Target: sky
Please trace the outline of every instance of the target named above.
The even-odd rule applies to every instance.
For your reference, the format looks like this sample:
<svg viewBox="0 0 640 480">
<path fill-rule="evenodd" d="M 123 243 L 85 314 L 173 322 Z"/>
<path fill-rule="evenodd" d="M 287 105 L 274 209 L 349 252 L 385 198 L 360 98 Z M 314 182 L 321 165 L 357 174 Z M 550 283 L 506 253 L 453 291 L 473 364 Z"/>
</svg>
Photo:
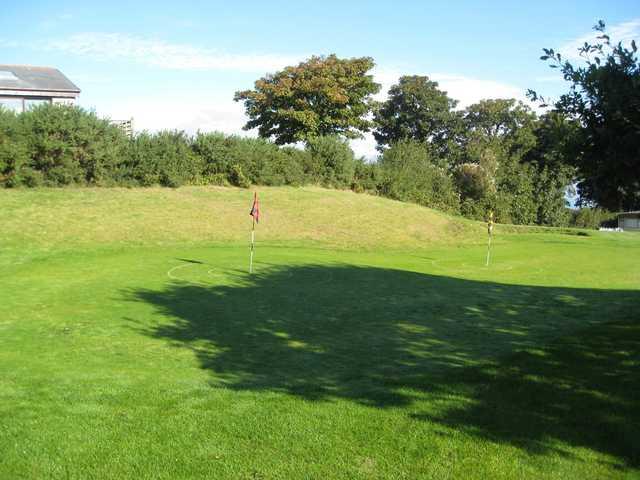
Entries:
<svg viewBox="0 0 640 480">
<path fill-rule="evenodd" d="M 82 90 L 78 104 L 112 120 L 133 118 L 135 130 L 180 129 L 191 133 L 212 131 L 256 135 L 241 129 L 246 121 L 242 104 L 233 102 L 234 91 L 251 88 L 256 79 L 314 55 L 334 53 L 341 57 L 371 56 L 377 64 L 372 74 L 383 87 L 377 98 L 383 100 L 388 89 L 402 75 L 428 75 L 464 107 L 484 98 L 515 98 L 526 101 L 525 92 L 529 87 L 547 96 L 556 97 L 568 88 L 558 73 L 539 60 L 542 47 L 551 47 L 575 58 L 577 46 L 596 36 L 591 28 L 600 18 L 606 22 L 613 40 L 640 42 L 640 4 L 637 0 L 516 2 L 512 1 L 319 1 L 161 1 L 20 1 L 0 0 L 0 64 L 22 64 L 57 67 Z M 375 156 L 375 143 L 370 135 L 351 143 L 355 153 L 367 157 Z"/>
</svg>

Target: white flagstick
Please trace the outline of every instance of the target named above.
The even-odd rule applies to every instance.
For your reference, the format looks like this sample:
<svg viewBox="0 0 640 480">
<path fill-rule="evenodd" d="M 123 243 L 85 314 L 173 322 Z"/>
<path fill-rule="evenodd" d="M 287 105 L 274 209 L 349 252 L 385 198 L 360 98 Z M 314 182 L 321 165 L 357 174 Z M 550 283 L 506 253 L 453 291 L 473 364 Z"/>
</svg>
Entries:
<svg viewBox="0 0 640 480">
<path fill-rule="evenodd" d="M 488 268 L 490 260 L 490 255 L 491 243 L 492 235 L 493 234 L 489 233 L 488 248 L 487 250 L 486 265 Z"/>
<path fill-rule="evenodd" d="M 251 275 L 253 268 L 253 262 L 254 250 L 255 230 L 255 218 L 254 216 L 251 234 L 251 238 L 250 257 L 250 267 L 249 272 Z"/>
<path fill-rule="evenodd" d="M 489 238 L 488 241 L 486 264 L 485 266 L 489 267 L 490 258 L 490 254 L 492 235 L 493 228 L 494 224 L 493 219 L 493 211 L 489 211 L 489 218 L 487 224 L 487 229 Z"/>
</svg>

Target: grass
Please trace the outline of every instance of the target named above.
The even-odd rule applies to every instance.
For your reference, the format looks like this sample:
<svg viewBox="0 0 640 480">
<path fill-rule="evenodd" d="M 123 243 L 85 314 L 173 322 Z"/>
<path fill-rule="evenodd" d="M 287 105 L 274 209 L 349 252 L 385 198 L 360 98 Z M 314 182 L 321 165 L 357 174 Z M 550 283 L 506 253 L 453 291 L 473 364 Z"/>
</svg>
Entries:
<svg viewBox="0 0 640 480">
<path fill-rule="evenodd" d="M 640 235 L 592 233 L 588 236 L 501 228 L 495 241 L 492 266 L 485 268 L 484 226 L 418 207 L 346 192 L 282 188 L 260 190 L 265 219 L 259 226 L 255 276 L 246 275 L 249 193 L 244 190 L 191 188 L 175 190 L 45 190 L 0 192 L 2 302 L 0 306 L 0 478 L 238 478 L 242 479 L 303 478 L 640 478 L 640 324 L 638 310 L 640 275 Z"/>
</svg>

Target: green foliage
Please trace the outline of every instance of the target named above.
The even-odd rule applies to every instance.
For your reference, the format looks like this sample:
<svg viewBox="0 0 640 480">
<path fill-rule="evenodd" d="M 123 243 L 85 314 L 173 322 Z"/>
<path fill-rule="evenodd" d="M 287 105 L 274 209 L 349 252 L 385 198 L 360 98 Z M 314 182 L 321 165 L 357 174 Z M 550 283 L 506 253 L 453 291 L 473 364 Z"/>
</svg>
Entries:
<svg viewBox="0 0 640 480">
<path fill-rule="evenodd" d="M 241 166 L 238 164 L 233 164 L 230 171 L 229 176 L 229 180 L 232 185 L 237 186 L 243 188 L 248 188 L 251 186 L 251 182 L 247 178 L 244 173 Z"/>
<path fill-rule="evenodd" d="M 397 200 L 408 201 L 449 212 L 458 211 L 459 197 L 454 187 L 452 179 L 445 170 L 433 162 L 433 158 L 428 145 L 411 140 L 404 140 L 394 144 L 389 148 L 385 150 L 380 160 L 380 191 L 383 195 Z"/>
<path fill-rule="evenodd" d="M 283 185 L 300 186 L 308 182 L 304 172 L 304 164 L 309 156 L 306 151 L 291 147 L 278 148 L 274 146 L 274 155 L 265 164 L 260 176 L 260 182 L 266 185 L 277 186 Z"/>
<path fill-rule="evenodd" d="M 18 115 L 22 131 L 25 136 L 26 152 L 28 159 L 14 172 L 18 178 L 25 177 L 24 184 L 41 181 L 46 185 L 54 186 L 75 184 L 84 185 L 107 185 L 111 183 L 111 173 L 118 169 L 123 160 L 128 144 L 128 139 L 120 129 L 99 118 L 92 112 L 87 112 L 78 107 L 45 104 Z"/>
<path fill-rule="evenodd" d="M 559 165 L 555 168 L 546 166 L 538 168 L 535 173 L 535 183 L 534 188 L 535 202 L 537 206 L 537 224 L 561 227 L 569 225 L 570 215 L 567 206 L 568 203 L 566 199 L 567 186 L 570 182 L 573 170 L 571 167 Z"/>
<path fill-rule="evenodd" d="M 610 223 L 618 218 L 615 213 L 596 207 L 584 207 L 579 209 L 578 209 L 571 212 L 571 218 L 570 223 L 572 227 L 582 228 L 597 229 L 606 224 L 608 226 L 615 226 Z"/>
<path fill-rule="evenodd" d="M 366 192 L 372 194 L 378 193 L 381 178 L 380 168 L 377 163 L 368 163 L 363 160 L 365 159 L 356 159 L 355 164 L 353 181 L 351 189 L 358 193 L 362 193 Z"/>
<path fill-rule="evenodd" d="M 327 56 L 314 56 L 296 66 L 290 66 L 281 71 L 265 76 L 255 82 L 254 89 L 236 92 L 234 101 L 243 101 L 249 120 L 244 128 L 249 130 L 257 127 L 261 138 L 274 138 L 276 144 L 285 144 L 308 140 L 320 136 L 340 135 L 350 139 L 360 137 L 361 133 L 369 130 L 372 122 L 366 118 L 372 107 L 371 96 L 379 91 L 379 86 L 368 73 L 374 66 L 373 60 L 369 57 L 346 59 L 341 59 L 334 55 Z"/>
<path fill-rule="evenodd" d="M 191 183 L 198 183 L 198 179 L 203 171 L 201 158 L 194 154 L 190 144 L 191 140 L 184 132 L 176 131 L 163 131 L 153 135 L 145 132 L 136 136 L 131 145 L 130 156 L 127 167 L 127 172 L 142 186 L 160 185 L 170 187 L 176 187 Z"/>
<path fill-rule="evenodd" d="M 535 172 L 532 166 L 520 163 L 511 158 L 501 164 L 496 177 L 496 196 L 495 211 L 497 220 L 503 223 L 523 224 L 527 225 L 535 223 L 537 219 L 537 206 L 535 200 Z"/>
<path fill-rule="evenodd" d="M 457 153 L 456 137 L 460 132 L 461 123 L 459 115 L 453 111 L 458 102 L 448 97 L 446 93 L 438 89 L 438 83 L 430 80 L 425 76 L 402 76 L 397 85 L 393 85 L 388 93 L 388 98 L 375 113 L 374 119 L 376 128 L 373 134 L 379 147 L 388 146 L 399 141 L 409 139 L 432 144 L 436 153 L 441 157 L 450 157 Z"/>
<path fill-rule="evenodd" d="M 0 184 L 8 187 L 20 185 L 27 179 L 20 176 L 21 171 L 26 175 L 23 167 L 28 161 L 27 150 L 18 117 L 14 112 L 0 108 Z"/>
<path fill-rule="evenodd" d="M 468 107 L 463 114 L 465 129 L 465 144 L 499 144 L 504 153 L 519 160 L 535 145 L 535 137 L 534 130 L 536 123 L 536 115 L 526 105 L 513 99 L 491 99 L 481 101 Z"/>
<path fill-rule="evenodd" d="M 248 183 L 268 185 L 301 185 L 305 183 L 305 179 L 303 167 L 307 156 L 304 151 L 289 147 L 282 148 L 264 139 L 244 138 L 237 136 L 227 136 L 221 133 L 198 133 L 193 142 L 193 151 L 203 159 L 205 175 L 224 175 L 232 185 L 244 186 Z"/>
<path fill-rule="evenodd" d="M 620 44 L 612 44 L 605 30 L 605 25 L 601 20 L 594 28 L 600 35 L 594 44 L 586 42 L 578 51 L 582 58 L 582 63 L 574 65 L 552 49 L 544 49 L 542 60 L 551 62 L 551 67 L 557 68 L 569 85 L 569 91 L 553 104 L 556 111 L 573 119 L 580 125 L 579 134 L 573 138 L 574 154 L 572 163 L 578 170 L 578 189 L 581 203 L 594 202 L 603 207 L 614 210 L 631 210 L 640 208 L 640 164 L 637 160 L 640 150 L 640 65 L 638 61 L 636 44 L 632 41 L 629 49 Z M 539 99 L 545 104 L 546 100 L 530 90 L 529 95 L 534 101 Z"/>
<path fill-rule="evenodd" d="M 353 152 L 346 141 L 336 136 L 315 137 L 308 141 L 306 145 L 306 150 L 309 155 L 305 173 L 314 181 L 327 186 L 342 187 L 348 187 L 352 184 L 355 168 L 355 158 Z"/>
</svg>

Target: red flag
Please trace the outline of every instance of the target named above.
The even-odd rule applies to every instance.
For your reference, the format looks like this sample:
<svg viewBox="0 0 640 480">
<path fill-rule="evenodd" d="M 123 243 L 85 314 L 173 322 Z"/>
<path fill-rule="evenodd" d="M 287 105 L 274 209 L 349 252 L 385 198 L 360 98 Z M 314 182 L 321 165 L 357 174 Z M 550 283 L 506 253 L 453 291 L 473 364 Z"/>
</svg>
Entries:
<svg viewBox="0 0 640 480">
<path fill-rule="evenodd" d="M 259 218 L 260 214 L 259 207 L 259 203 L 257 195 L 257 192 L 254 192 L 254 197 L 253 204 L 251 209 L 250 214 L 254 219 L 256 223 L 259 223 Z"/>
</svg>

